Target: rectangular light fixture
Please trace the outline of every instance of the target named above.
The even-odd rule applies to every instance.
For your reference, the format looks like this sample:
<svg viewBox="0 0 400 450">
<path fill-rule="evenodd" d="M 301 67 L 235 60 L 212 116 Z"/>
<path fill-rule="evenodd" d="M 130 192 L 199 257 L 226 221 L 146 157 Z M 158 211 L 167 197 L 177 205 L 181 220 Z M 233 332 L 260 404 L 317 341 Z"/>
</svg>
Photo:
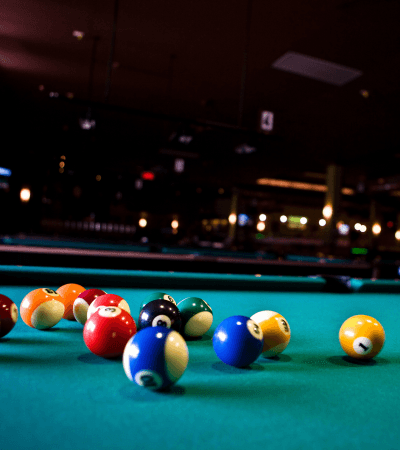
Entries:
<svg viewBox="0 0 400 450">
<path fill-rule="evenodd" d="M 293 229 L 305 229 L 306 227 L 306 223 L 308 222 L 303 223 L 302 218 L 301 216 L 290 216 L 289 215 L 287 224 L 288 228 Z"/>
<path fill-rule="evenodd" d="M 174 171 L 178 173 L 180 173 L 184 172 L 185 162 L 185 160 L 181 158 L 176 158 L 174 162 Z"/>
<path fill-rule="evenodd" d="M 362 75 L 362 71 L 334 63 L 294 52 L 289 51 L 282 56 L 272 64 L 273 68 L 303 76 L 338 86 L 342 86 L 359 77 Z"/>
<path fill-rule="evenodd" d="M 300 182 L 284 180 L 267 178 L 261 178 L 256 180 L 257 184 L 262 185 L 275 187 L 296 189 L 301 190 L 305 190 L 323 192 L 327 192 L 327 185 L 309 183 L 305 182 Z M 342 194 L 347 195 L 354 195 L 354 190 L 350 188 L 342 188 L 341 190 Z"/>
<path fill-rule="evenodd" d="M 10 177 L 12 172 L 11 171 L 10 169 L 2 167 L 0 167 L 0 176 L 9 177 Z"/>
</svg>

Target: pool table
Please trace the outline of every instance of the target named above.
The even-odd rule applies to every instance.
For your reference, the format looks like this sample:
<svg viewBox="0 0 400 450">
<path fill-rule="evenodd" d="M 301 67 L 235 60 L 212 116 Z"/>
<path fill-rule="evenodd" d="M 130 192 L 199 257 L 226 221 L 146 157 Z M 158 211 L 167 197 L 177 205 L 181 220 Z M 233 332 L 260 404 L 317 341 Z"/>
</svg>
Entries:
<svg viewBox="0 0 400 450">
<path fill-rule="evenodd" d="M 132 383 L 123 372 L 122 359 L 107 360 L 90 353 L 83 340 L 81 324 L 63 319 L 51 329 L 41 331 L 27 327 L 20 318 L 12 331 L 0 340 L 0 450 L 56 449 L 61 450 L 177 449 L 240 450 L 251 448 L 274 450 L 369 449 L 394 450 L 399 448 L 400 362 L 400 283 L 395 281 L 350 279 L 349 290 L 334 289 L 324 277 L 303 277 L 171 272 L 0 265 L 0 293 L 9 297 L 19 306 L 24 296 L 37 287 L 57 288 L 65 283 L 78 283 L 87 288 L 98 287 L 124 297 L 130 305 L 133 318 L 137 320 L 141 301 L 152 291 L 166 291 L 178 301 L 189 296 L 203 297 L 213 309 L 214 319 L 211 329 L 201 339 L 188 341 L 189 363 L 185 373 L 171 389 L 165 392 L 151 392 Z M 280 356 L 270 359 L 260 357 L 247 368 L 236 368 L 226 365 L 217 358 L 212 346 L 213 331 L 224 318 L 233 315 L 249 316 L 263 309 L 278 311 L 288 320 L 292 333 L 289 345 Z M 343 321 L 356 313 L 374 316 L 385 327 L 386 341 L 380 354 L 371 361 L 359 362 L 347 358 L 339 344 L 338 333 Z"/>
<path fill-rule="evenodd" d="M 60 237 L 56 238 L 33 236 L 18 237 L 0 236 L 0 264 L 45 266 L 82 267 L 161 271 L 167 267 L 173 271 L 220 273 L 237 273 L 273 275 L 284 275 L 306 276 L 318 274 L 332 274 L 366 278 L 373 276 L 381 278 L 392 278 L 398 275 L 398 264 L 389 264 L 390 269 L 382 270 L 370 262 L 353 259 L 320 258 L 301 255 L 287 255 L 283 258 L 269 252 L 249 252 L 212 248 L 162 247 L 158 245 L 137 245 L 125 242 L 120 243 L 98 240 L 75 240 Z"/>
</svg>

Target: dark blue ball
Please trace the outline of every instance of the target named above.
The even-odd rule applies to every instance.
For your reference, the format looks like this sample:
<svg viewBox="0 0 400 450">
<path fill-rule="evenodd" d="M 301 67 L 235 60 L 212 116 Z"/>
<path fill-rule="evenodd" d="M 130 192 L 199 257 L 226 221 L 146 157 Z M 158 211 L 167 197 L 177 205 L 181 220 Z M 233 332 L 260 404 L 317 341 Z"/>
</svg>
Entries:
<svg viewBox="0 0 400 450">
<path fill-rule="evenodd" d="M 244 367 L 250 365 L 258 358 L 262 351 L 264 338 L 262 331 L 258 324 L 249 317 L 238 315 L 227 318 L 220 323 L 216 329 L 213 336 L 213 347 L 218 357 L 226 364 L 237 367 Z"/>
</svg>

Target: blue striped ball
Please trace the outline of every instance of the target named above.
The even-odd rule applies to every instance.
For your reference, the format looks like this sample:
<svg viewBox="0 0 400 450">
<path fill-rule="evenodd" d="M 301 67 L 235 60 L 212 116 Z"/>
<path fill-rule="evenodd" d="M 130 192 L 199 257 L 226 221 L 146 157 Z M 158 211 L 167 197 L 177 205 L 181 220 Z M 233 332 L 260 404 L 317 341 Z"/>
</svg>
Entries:
<svg viewBox="0 0 400 450">
<path fill-rule="evenodd" d="M 183 374 L 187 367 L 189 354 L 187 344 L 181 335 L 176 331 L 160 326 L 144 328 L 137 333 L 127 342 L 123 355 L 123 365 L 125 373 L 130 380 L 141 386 L 151 390 L 161 390 L 169 387 L 175 383 Z"/>
</svg>

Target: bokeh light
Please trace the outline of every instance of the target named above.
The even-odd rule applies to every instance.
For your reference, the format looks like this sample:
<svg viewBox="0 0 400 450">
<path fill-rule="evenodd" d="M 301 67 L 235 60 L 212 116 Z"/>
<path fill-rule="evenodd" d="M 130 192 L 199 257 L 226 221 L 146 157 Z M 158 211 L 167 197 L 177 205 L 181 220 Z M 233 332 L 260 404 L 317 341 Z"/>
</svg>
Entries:
<svg viewBox="0 0 400 450">
<path fill-rule="evenodd" d="M 332 216 L 333 211 L 332 206 L 328 204 L 324 207 L 322 212 L 325 219 L 329 220 Z"/>
<path fill-rule="evenodd" d="M 340 235 L 348 235 L 350 231 L 350 226 L 348 224 L 342 223 L 341 223 L 338 228 L 338 231 Z"/>
<path fill-rule="evenodd" d="M 29 188 L 22 188 L 20 192 L 20 198 L 22 202 L 27 202 L 29 201 L 31 196 L 31 192 Z"/>
<path fill-rule="evenodd" d="M 240 226 L 244 226 L 249 222 L 249 218 L 248 215 L 244 214 L 239 214 L 238 217 L 238 225 Z"/>
<path fill-rule="evenodd" d="M 379 235 L 381 232 L 381 227 L 379 223 L 375 223 L 372 227 L 372 231 L 374 235 Z"/>
<path fill-rule="evenodd" d="M 257 230 L 260 231 L 260 232 L 265 230 L 265 226 L 266 227 L 264 222 L 261 221 L 257 223 Z"/>
<path fill-rule="evenodd" d="M 230 224 L 235 224 L 237 219 L 237 218 L 236 214 L 232 213 L 231 215 L 230 213 L 228 220 Z"/>
</svg>

